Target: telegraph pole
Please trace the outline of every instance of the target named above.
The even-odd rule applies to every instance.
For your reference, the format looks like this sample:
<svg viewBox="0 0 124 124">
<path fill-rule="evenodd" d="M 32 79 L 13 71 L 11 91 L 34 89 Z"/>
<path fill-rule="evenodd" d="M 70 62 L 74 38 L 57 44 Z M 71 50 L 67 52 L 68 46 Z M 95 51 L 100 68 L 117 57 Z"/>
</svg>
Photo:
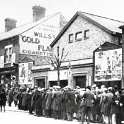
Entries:
<svg viewBox="0 0 124 124">
<path fill-rule="evenodd" d="M 121 88 L 124 88 L 124 25 L 119 27 L 121 30 L 122 28 L 122 77 L 121 84 Z"/>
<path fill-rule="evenodd" d="M 59 53 L 59 45 L 57 48 L 57 72 L 58 78 L 57 85 L 60 86 L 60 66 Z"/>
</svg>

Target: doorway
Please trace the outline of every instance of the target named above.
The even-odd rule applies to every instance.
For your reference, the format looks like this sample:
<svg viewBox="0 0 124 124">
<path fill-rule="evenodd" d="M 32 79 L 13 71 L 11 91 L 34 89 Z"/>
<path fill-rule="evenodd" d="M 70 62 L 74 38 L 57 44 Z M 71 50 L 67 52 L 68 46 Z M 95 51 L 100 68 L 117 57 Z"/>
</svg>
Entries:
<svg viewBox="0 0 124 124">
<path fill-rule="evenodd" d="M 36 79 L 36 86 L 40 87 L 41 88 L 45 88 L 45 78 L 40 78 L 42 79 Z"/>
<path fill-rule="evenodd" d="M 82 75 L 78 76 L 74 76 L 75 86 L 75 87 L 78 86 L 81 88 L 86 88 L 86 75 Z"/>
</svg>

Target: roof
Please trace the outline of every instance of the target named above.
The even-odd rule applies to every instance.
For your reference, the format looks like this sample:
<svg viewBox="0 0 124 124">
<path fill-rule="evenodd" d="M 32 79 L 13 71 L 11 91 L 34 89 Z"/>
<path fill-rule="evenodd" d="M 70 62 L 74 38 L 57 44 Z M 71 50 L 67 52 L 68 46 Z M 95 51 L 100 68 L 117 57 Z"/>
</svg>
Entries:
<svg viewBox="0 0 124 124">
<path fill-rule="evenodd" d="M 114 49 L 122 48 L 122 45 L 118 45 L 113 43 L 107 42 L 104 43 L 98 47 L 98 48 L 93 51 L 96 52 L 103 50 L 102 51 Z"/>
<path fill-rule="evenodd" d="M 41 24 L 45 22 L 51 18 L 56 16 L 60 14 L 60 12 L 57 12 L 57 13 L 47 16 L 43 18 L 36 22 L 32 22 L 27 24 L 22 25 L 7 32 L 1 33 L 0 36 L 0 40 L 4 40 L 9 38 L 12 37 L 16 36 L 25 32 Z"/>
<path fill-rule="evenodd" d="M 91 23 L 102 29 L 107 32 L 114 35 L 116 34 L 120 34 L 122 32 L 120 28 L 119 27 L 123 25 L 124 25 L 124 22 L 122 21 L 111 19 L 109 18 L 96 15 L 84 12 L 81 12 L 80 11 L 76 12 L 76 13 L 65 26 L 57 36 L 53 42 L 52 41 L 51 46 L 52 48 L 55 44 L 60 38 L 63 34 L 74 21 L 78 16 L 79 16 L 85 19 Z"/>
<path fill-rule="evenodd" d="M 20 58 L 19 62 L 21 63 L 28 62 L 33 62 L 35 61 L 30 58 L 26 56 L 23 57 L 25 58 Z"/>
</svg>

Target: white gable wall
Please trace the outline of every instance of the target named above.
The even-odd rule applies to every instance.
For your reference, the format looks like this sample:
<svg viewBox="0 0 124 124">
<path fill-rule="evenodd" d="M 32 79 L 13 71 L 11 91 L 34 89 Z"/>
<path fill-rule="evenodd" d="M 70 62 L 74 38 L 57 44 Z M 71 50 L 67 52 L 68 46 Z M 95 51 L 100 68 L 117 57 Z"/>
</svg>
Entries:
<svg viewBox="0 0 124 124">
<path fill-rule="evenodd" d="M 108 42 L 115 42 L 115 43 L 117 42 L 117 38 L 112 36 L 112 35 L 109 34 L 98 27 L 90 23 L 81 17 L 79 15 L 71 25 L 64 33 L 55 45 L 53 49 L 54 53 L 56 53 L 56 49 L 59 44 L 60 48 L 60 52 L 62 48 L 65 48 L 65 53 L 69 52 L 67 57 L 65 61 L 72 60 L 85 59 L 94 57 L 93 56 L 93 51 L 97 48 L 98 48 L 99 45 L 102 44 L 107 41 Z M 74 41 L 73 43 L 69 43 L 69 34 L 73 33 L 74 34 L 80 31 L 82 31 L 82 41 Z M 84 32 L 85 30 L 89 30 L 89 38 L 90 39 L 84 40 Z M 61 53 L 60 54 L 61 56 Z"/>
</svg>

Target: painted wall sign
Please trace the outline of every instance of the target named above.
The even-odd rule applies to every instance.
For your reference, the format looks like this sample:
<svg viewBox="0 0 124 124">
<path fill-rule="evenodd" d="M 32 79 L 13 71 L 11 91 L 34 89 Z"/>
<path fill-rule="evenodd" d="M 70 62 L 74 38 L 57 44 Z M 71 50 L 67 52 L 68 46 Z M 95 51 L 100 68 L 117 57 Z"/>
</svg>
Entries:
<svg viewBox="0 0 124 124">
<path fill-rule="evenodd" d="M 55 38 L 58 33 L 59 29 L 57 27 L 53 27 L 46 25 L 39 25 L 20 35 L 20 41 L 19 39 L 20 45 L 20 53 L 23 54 L 37 55 L 40 56 L 49 56 L 51 54 L 51 50 L 49 46 L 51 43 Z"/>
<path fill-rule="evenodd" d="M 108 81 L 121 80 L 122 74 L 122 50 L 121 48 L 119 49 L 110 50 L 104 51 L 100 51 L 95 53 L 95 74 L 94 72 L 95 76 L 94 74 L 95 78 L 95 81 Z"/>
</svg>

